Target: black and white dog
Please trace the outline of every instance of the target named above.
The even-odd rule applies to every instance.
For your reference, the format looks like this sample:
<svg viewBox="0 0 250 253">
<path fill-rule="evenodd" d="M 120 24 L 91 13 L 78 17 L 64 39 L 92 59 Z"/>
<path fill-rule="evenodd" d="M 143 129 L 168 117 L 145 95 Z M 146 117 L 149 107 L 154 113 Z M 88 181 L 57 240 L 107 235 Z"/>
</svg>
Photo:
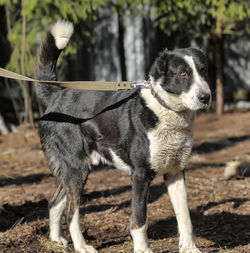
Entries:
<svg viewBox="0 0 250 253">
<path fill-rule="evenodd" d="M 179 248 L 182 253 L 195 253 L 200 252 L 194 243 L 191 222 L 188 208 L 183 171 L 190 155 L 193 141 L 193 130 L 196 110 L 207 108 L 211 103 L 211 94 L 207 80 L 207 59 L 201 50 L 193 48 L 186 48 L 172 51 L 163 51 L 155 61 L 149 73 L 151 89 L 135 89 L 128 91 L 116 91 L 112 92 L 98 91 L 82 91 L 38 83 L 37 90 L 41 102 L 45 109 L 45 115 L 52 115 L 39 122 L 39 132 L 43 149 L 47 157 L 54 174 L 61 180 L 61 184 L 49 204 L 50 232 L 50 239 L 61 244 L 67 244 L 66 240 L 61 236 L 60 223 L 62 215 L 66 213 L 69 229 L 76 252 L 87 253 L 97 252 L 93 247 L 86 244 L 82 234 L 79 219 L 79 213 L 80 197 L 92 165 L 103 162 L 129 172 L 132 180 L 132 209 L 130 229 L 134 245 L 134 253 L 152 253 L 147 241 L 147 199 L 150 184 L 154 177 L 162 175 L 166 183 L 169 195 L 177 218 L 180 237 Z M 66 46 L 73 32 L 73 27 L 71 23 L 64 21 L 59 21 L 53 25 L 41 47 L 40 60 L 35 76 L 40 80 L 56 80 L 56 63 L 61 52 Z M 98 111 L 113 104 L 117 105 L 94 117 Z M 82 122 L 75 120 L 81 118 L 90 119 Z"/>
</svg>

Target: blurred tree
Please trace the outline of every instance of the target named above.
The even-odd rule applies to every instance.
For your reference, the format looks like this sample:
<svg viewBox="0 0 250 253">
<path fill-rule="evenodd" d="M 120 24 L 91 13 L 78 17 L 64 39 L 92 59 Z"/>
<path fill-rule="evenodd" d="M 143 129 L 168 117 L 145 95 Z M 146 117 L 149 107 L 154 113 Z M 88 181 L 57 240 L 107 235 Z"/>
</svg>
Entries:
<svg viewBox="0 0 250 253">
<path fill-rule="evenodd" d="M 36 64 L 36 59 L 34 56 L 38 55 L 38 48 L 41 43 L 44 32 L 51 24 L 57 20 L 63 19 L 68 20 L 74 23 L 75 32 L 69 45 L 63 55 L 63 59 L 75 54 L 77 50 L 84 43 L 85 47 L 91 47 L 91 40 L 93 36 L 94 23 L 98 21 L 98 7 L 105 6 L 109 6 L 118 16 L 119 39 L 120 57 L 120 65 L 123 78 L 126 80 L 126 71 L 123 38 L 123 16 L 126 8 L 138 13 L 135 6 L 141 5 L 142 1 L 138 0 L 77 0 L 71 1 L 55 0 L 46 0 L 42 1 L 36 0 L 0 0 L 0 5 L 5 7 L 6 24 L 8 33 L 7 38 L 11 45 L 12 53 L 7 68 L 15 72 L 25 75 L 31 75 L 34 71 Z M 24 82 L 20 82 L 23 93 L 24 103 L 24 109 L 25 115 L 24 120 L 33 123 L 32 111 L 31 86 Z M 60 59 L 60 63 L 64 65 L 66 61 Z"/>
<path fill-rule="evenodd" d="M 36 66 L 36 60 L 34 56 L 38 55 L 37 49 L 38 49 L 42 39 L 42 35 L 47 28 L 54 22 L 61 19 L 66 19 L 73 22 L 77 31 L 74 35 L 70 44 L 65 51 L 64 57 L 74 54 L 79 46 L 84 42 L 86 46 L 91 37 L 92 22 L 96 19 L 96 7 L 106 4 L 107 0 L 95 0 L 91 1 L 87 0 L 78 0 L 70 1 L 56 0 L 58 1 L 48 0 L 41 1 L 35 0 L 0 0 L 0 6 L 4 4 L 5 10 L 5 14 L 8 33 L 7 37 L 11 45 L 12 51 L 9 63 L 8 63 L 7 68 L 13 71 L 26 75 L 31 75 L 34 71 L 34 66 Z M 24 101 L 24 111 L 25 113 L 24 120 L 33 123 L 32 110 L 32 106 L 30 86 L 24 82 L 20 82 L 23 93 Z"/>
<path fill-rule="evenodd" d="M 70 44 L 65 51 L 63 57 L 67 57 L 75 53 L 77 49 L 84 43 L 87 47 L 91 46 L 90 40 L 92 39 L 94 23 L 98 21 L 98 7 L 109 5 L 118 16 L 120 59 L 121 72 L 124 80 L 126 79 L 126 72 L 123 36 L 123 19 L 126 10 L 130 10 L 131 14 L 144 13 L 144 5 L 146 4 L 155 9 L 156 23 L 165 33 L 169 35 L 175 31 L 195 38 L 205 36 L 209 38 L 212 42 L 213 48 L 213 61 L 216 65 L 217 113 L 220 114 L 223 112 L 223 82 L 222 78 L 223 60 L 223 39 L 225 34 L 237 34 L 241 29 L 250 33 L 250 4 L 249 0 L 187 0 L 183 1 L 179 0 L 170 0 L 166 1 L 154 0 L 77 0 L 68 1 L 58 0 L 46 0 L 42 1 L 34 0 L 0 0 L 0 5 L 4 6 L 8 38 L 11 45 L 12 51 L 11 57 L 7 68 L 16 72 L 28 75 L 32 74 L 36 65 L 36 60 L 34 57 L 37 53 L 45 29 L 56 20 L 62 19 L 66 19 L 73 22 L 76 30 Z M 26 121 L 32 122 L 31 103 L 31 95 L 30 86 L 24 83 L 20 83 L 24 96 L 25 118 Z"/>
<path fill-rule="evenodd" d="M 169 35 L 173 32 L 178 31 L 182 34 L 188 35 L 195 38 L 204 36 L 205 35 L 211 42 L 213 50 L 213 57 L 212 61 L 214 62 L 216 71 L 216 111 L 218 115 L 222 115 L 224 106 L 223 99 L 223 40 L 225 35 L 250 34 L 250 0 L 187 0 L 183 1 L 179 0 L 170 0 L 166 1 L 152 0 L 147 1 L 155 6 L 156 23 L 165 33 Z"/>
<path fill-rule="evenodd" d="M 125 56 L 124 35 L 124 29 L 125 31 L 124 22 L 124 17 L 129 15 L 144 14 L 143 10 L 144 2 L 143 0 L 119 0 L 115 1 L 109 0 L 111 1 L 107 1 L 107 2 L 113 11 L 113 12 L 117 13 L 118 27 L 118 39 L 119 47 L 120 67 L 122 79 L 123 81 L 127 80 L 127 75 L 126 62 Z"/>
</svg>

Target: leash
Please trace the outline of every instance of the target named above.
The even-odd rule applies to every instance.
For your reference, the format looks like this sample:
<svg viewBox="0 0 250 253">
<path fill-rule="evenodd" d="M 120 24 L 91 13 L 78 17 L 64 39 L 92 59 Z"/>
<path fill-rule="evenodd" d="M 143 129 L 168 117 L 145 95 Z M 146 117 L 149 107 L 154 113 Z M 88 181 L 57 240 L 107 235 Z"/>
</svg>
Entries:
<svg viewBox="0 0 250 253">
<path fill-rule="evenodd" d="M 16 73 L 11 71 L 0 68 L 0 77 L 30 82 L 36 82 L 43 83 L 60 86 L 60 87 L 77 89 L 84 90 L 89 90 L 108 91 L 129 90 L 134 89 L 138 87 L 145 88 L 150 88 L 151 86 L 149 82 L 149 81 L 134 82 L 124 81 L 117 82 L 97 81 L 53 81 L 39 80 L 35 79 L 22 75 Z"/>
<path fill-rule="evenodd" d="M 129 90 L 136 89 L 136 91 L 131 94 L 120 101 L 116 102 L 115 104 L 111 104 L 107 106 L 102 110 L 91 117 L 83 118 L 78 118 L 68 115 L 62 113 L 52 112 L 48 113 L 44 115 L 40 118 L 41 121 L 45 121 L 66 122 L 74 124 L 80 124 L 92 119 L 103 113 L 117 108 L 132 98 L 138 95 L 138 88 L 144 88 L 151 89 L 151 93 L 162 106 L 170 110 L 172 110 L 158 95 L 153 89 L 149 80 L 147 81 L 134 82 L 124 81 L 119 82 L 93 81 L 50 81 L 34 79 L 23 75 L 18 74 L 14 72 L 0 68 L 0 77 L 23 81 L 44 83 L 58 86 L 66 88 L 70 88 L 82 90 L 110 91 Z"/>
</svg>

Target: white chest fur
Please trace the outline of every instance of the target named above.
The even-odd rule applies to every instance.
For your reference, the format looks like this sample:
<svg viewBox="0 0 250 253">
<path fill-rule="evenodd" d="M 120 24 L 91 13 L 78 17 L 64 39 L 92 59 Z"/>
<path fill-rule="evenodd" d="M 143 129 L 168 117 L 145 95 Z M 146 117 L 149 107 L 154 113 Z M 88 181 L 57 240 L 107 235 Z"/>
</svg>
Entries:
<svg viewBox="0 0 250 253">
<path fill-rule="evenodd" d="M 195 113 L 191 111 L 175 112 L 168 110 L 163 107 L 156 101 L 151 99 L 153 98 L 148 99 L 150 95 L 146 96 L 144 93 L 144 98 L 149 106 L 158 117 L 159 121 L 156 128 L 150 130 L 147 135 L 150 143 L 150 160 L 152 168 L 157 174 L 161 175 L 166 173 L 175 174 L 179 171 L 184 169 L 189 158 L 192 149 L 193 139 L 193 126 L 195 118 Z"/>
</svg>

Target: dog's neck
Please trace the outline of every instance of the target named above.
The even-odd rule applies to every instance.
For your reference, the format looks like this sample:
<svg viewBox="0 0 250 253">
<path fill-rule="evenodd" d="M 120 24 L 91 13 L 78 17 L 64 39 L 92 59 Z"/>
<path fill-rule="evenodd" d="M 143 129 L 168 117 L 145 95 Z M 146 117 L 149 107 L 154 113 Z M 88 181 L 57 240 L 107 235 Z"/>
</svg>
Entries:
<svg viewBox="0 0 250 253">
<path fill-rule="evenodd" d="M 162 88 L 161 83 L 162 82 L 160 79 L 156 81 L 152 76 L 150 76 L 148 81 L 150 85 L 150 92 L 152 96 L 153 100 L 154 100 L 165 109 L 175 112 L 177 112 L 186 111 L 187 109 L 183 104 L 179 96 L 178 95 L 167 92 Z"/>
<path fill-rule="evenodd" d="M 151 93 L 156 100 L 157 100 L 160 105 L 169 110 L 174 111 L 168 104 L 164 101 L 154 89 L 155 88 L 151 87 Z"/>
<path fill-rule="evenodd" d="M 179 111 L 171 110 L 160 104 L 156 98 L 154 96 L 149 89 L 141 89 L 141 96 L 145 102 L 146 106 L 162 121 L 160 122 L 164 122 L 166 128 L 180 128 L 180 129 L 184 128 L 188 128 L 192 131 L 193 126 L 195 119 L 195 115 L 196 115 L 195 111 L 187 110 L 189 109 Z"/>
</svg>

